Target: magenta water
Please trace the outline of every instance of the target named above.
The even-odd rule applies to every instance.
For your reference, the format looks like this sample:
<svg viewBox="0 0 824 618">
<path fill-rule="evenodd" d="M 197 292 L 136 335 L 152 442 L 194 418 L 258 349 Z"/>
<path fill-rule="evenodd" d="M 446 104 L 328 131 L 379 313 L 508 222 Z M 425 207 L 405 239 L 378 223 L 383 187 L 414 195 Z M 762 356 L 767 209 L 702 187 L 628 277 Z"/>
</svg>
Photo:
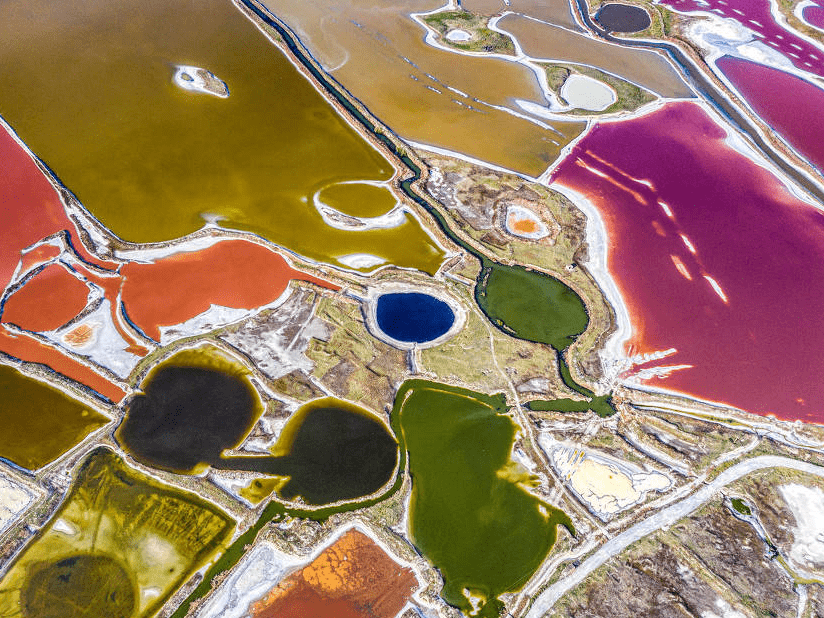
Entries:
<svg viewBox="0 0 824 618">
<path fill-rule="evenodd" d="M 817 5 L 808 6 L 803 9 L 801 14 L 804 21 L 813 26 L 824 31 L 824 7 Z"/>
<path fill-rule="evenodd" d="M 824 89 L 784 71 L 727 55 L 715 61 L 718 68 L 761 118 L 819 170 L 824 172 L 824 123 L 821 118 L 824 111 Z"/>
<path fill-rule="evenodd" d="M 647 385 L 680 391 L 700 398 L 729 404 L 760 414 L 824 422 L 824 214 L 791 194 L 770 172 L 725 143 L 726 134 L 697 103 L 675 102 L 640 118 L 597 124 L 555 171 L 552 180 L 584 194 L 602 213 L 609 237 L 609 266 L 630 311 L 633 333 L 627 345 L 630 355 L 676 349 L 674 354 L 643 366 L 647 369 L 672 365 L 689 365 L 666 376 L 649 378 Z"/>
<path fill-rule="evenodd" d="M 783 54 L 797 68 L 824 77 L 824 51 L 776 22 L 771 12 L 770 0 L 660 0 L 665 4 L 681 12 L 710 12 L 725 17 L 734 19 L 752 31 L 760 41 Z"/>
</svg>

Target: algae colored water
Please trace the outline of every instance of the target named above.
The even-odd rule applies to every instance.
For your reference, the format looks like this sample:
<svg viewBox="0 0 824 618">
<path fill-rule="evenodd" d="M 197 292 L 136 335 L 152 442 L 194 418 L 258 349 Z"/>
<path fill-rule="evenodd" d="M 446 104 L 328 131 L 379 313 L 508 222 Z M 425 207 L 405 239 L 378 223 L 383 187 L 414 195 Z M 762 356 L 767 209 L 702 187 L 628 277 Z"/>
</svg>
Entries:
<svg viewBox="0 0 824 618">
<path fill-rule="evenodd" d="M 122 447 L 142 463 L 180 473 L 197 473 L 220 458 L 224 450 L 238 446 L 248 434 L 263 411 L 263 405 L 247 375 L 247 370 L 215 349 L 206 347 L 178 353 L 152 370 L 141 385 L 142 392 L 127 403 L 125 417 L 114 435 Z"/>
<path fill-rule="evenodd" d="M 34 540 L 16 560 L 0 583 L 0 615 L 12 618 L 136 618 L 154 615 L 170 595 L 226 541 L 233 527 L 233 521 L 216 507 L 192 494 L 171 488 L 131 469 L 109 449 L 100 447 L 89 454 L 78 470 L 73 488 L 64 503 Z"/>
<path fill-rule="evenodd" d="M 530 341 L 547 344 L 559 351 L 566 349 L 578 335 L 586 330 L 589 319 L 584 302 L 573 290 L 559 280 L 549 275 L 521 267 L 487 263 L 479 279 L 475 294 L 478 304 L 491 321 L 510 335 Z"/>
<path fill-rule="evenodd" d="M 527 402 L 526 406 L 529 410 L 538 411 L 575 412 L 585 412 L 589 410 L 594 412 L 599 416 L 603 418 L 611 416 L 616 412 L 610 395 L 593 396 L 588 400 L 584 401 L 568 399 L 544 400 L 535 400 Z"/>
<path fill-rule="evenodd" d="M 525 489 L 532 477 L 509 458 L 518 427 L 508 415 L 503 395 L 489 396 L 433 382 L 414 380 L 405 383 L 399 391 L 393 413 L 393 424 L 400 427 L 409 455 L 409 468 L 413 480 L 410 513 L 410 532 L 415 544 L 444 577 L 445 585 L 441 596 L 447 601 L 468 614 L 473 608 L 463 589 L 483 600 L 478 616 L 497 616 L 503 604 L 496 598 L 503 593 L 519 589 L 526 583 L 544 559 L 555 542 L 557 525 L 561 524 L 572 530 L 571 520 L 561 511 L 543 502 Z"/>
<path fill-rule="evenodd" d="M 322 505 L 344 500 L 350 500 L 374 493 L 389 482 L 397 466 L 398 458 L 398 444 L 388 427 L 375 416 L 361 407 L 333 397 L 328 397 L 304 404 L 292 416 L 284 427 L 273 450 L 275 457 L 234 457 L 215 462 L 216 467 L 252 471 L 286 477 L 286 481 L 276 489 L 281 499 L 292 500 L 300 496 L 306 504 Z"/>
<path fill-rule="evenodd" d="M 377 217 L 385 214 L 392 210 L 397 204 L 397 199 L 389 189 L 384 186 L 361 183 L 339 183 L 323 188 L 318 195 L 320 202 L 349 216 L 368 218 Z"/>
<path fill-rule="evenodd" d="M 392 263 L 434 273 L 444 255 L 412 216 L 396 228 L 354 232 L 327 227 L 312 203 L 313 194 L 324 187 L 347 181 L 385 181 L 394 174 L 391 164 L 341 117 L 281 51 L 228 0 L 194 2 L 154 0 L 117 3 L 94 0 L 85 3 L 55 2 L 33 13 L 23 1 L 0 4 L 0 80 L 5 85 L 0 100 L 3 117 L 102 223 L 119 236 L 134 243 L 168 240 L 199 230 L 208 218 L 219 219 L 221 226 L 252 231 L 308 257 L 339 264 L 338 258 L 357 253 L 372 253 Z M 173 81 L 178 64 L 202 67 L 227 84 L 229 97 L 181 89 Z M 354 203 L 338 206 L 346 212 L 359 212 L 364 206 Z M 363 197 L 352 193 L 343 196 L 346 202 Z M 385 195 L 379 197 L 381 209 L 386 203 Z"/>
<path fill-rule="evenodd" d="M 3 427 L 0 433 L 0 457 L 28 470 L 35 470 L 55 459 L 74 446 L 92 431 L 108 423 L 109 419 L 86 405 L 53 388 L 24 375 L 12 367 L 0 365 L 0 391 L 3 395 L 0 405 L 0 416 L 3 420 Z"/>
</svg>

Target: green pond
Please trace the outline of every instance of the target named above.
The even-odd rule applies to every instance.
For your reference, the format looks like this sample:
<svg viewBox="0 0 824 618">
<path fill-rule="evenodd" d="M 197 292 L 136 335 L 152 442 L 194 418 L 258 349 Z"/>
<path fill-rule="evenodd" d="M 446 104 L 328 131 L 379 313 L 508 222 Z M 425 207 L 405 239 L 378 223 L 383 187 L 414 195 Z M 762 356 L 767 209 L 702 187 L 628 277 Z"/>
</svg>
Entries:
<svg viewBox="0 0 824 618">
<path fill-rule="evenodd" d="M 498 595 L 521 588 L 544 560 L 556 539 L 556 528 L 560 523 L 572 531 L 571 519 L 561 511 L 542 501 L 526 489 L 535 480 L 509 457 L 519 427 L 508 415 L 503 395 L 489 396 L 433 382 L 410 380 L 400 388 L 392 414 L 394 427 L 401 433 L 409 454 L 409 468 L 413 480 L 410 513 L 410 532 L 415 544 L 441 573 L 446 583 L 441 595 L 449 603 L 468 613 L 474 609 L 470 600 L 464 593 L 465 589 L 481 603 L 480 616 L 497 616 L 502 606 Z"/>
<path fill-rule="evenodd" d="M 577 336 L 585 331 L 589 320 L 586 307 L 582 300 L 571 288 L 552 276 L 518 266 L 507 266 L 499 264 L 487 263 L 480 277 L 476 290 L 476 299 L 481 308 L 493 323 L 509 334 L 522 339 L 550 345 L 559 352 L 565 350 Z"/>
<path fill-rule="evenodd" d="M 534 400 L 527 403 L 526 406 L 529 410 L 536 411 L 577 412 L 585 412 L 589 410 L 593 411 L 601 417 L 607 417 L 612 416 L 615 412 L 610 395 L 601 395 L 585 401 L 567 399 L 563 398 L 554 400 Z"/>
<path fill-rule="evenodd" d="M 0 416 L 3 420 L 3 426 L 0 432 L 0 457 L 28 470 L 35 470 L 55 459 L 73 447 L 92 431 L 108 423 L 109 419 L 85 404 L 70 397 L 59 390 L 26 376 L 10 366 L 0 365 L 0 391 L 3 395 L 0 405 Z"/>
<path fill-rule="evenodd" d="M 327 227 L 312 204 L 312 196 L 321 189 L 352 181 L 386 181 L 394 174 L 391 164 L 347 123 L 275 45 L 228 0 L 206 0 L 195 2 L 150 0 L 113 3 L 98 0 L 48 3 L 33 10 L 27 2 L 15 1 L 0 4 L 0 34 L 4 43 L 0 55 L 0 112 L 35 153 L 42 158 L 84 205 L 116 235 L 133 242 L 166 241 L 198 230 L 209 217 L 218 218 L 221 226 L 254 232 L 310 258 L 341 265 L 339 258 L 358 253 L 372 254 L 394 264 L 434 273 L 443 259 L 442 251 L 411 215 L 400 227 L 357 232 Z M 353 215 L 371 214 L 393 205 L 387 189 L 371 187 L 359 190 L 336 190 L 336 208 Z M 202 67 L 227 84 L 228 98 L 184 90 L 172 81 L 178 65 Z"/>
</svg>

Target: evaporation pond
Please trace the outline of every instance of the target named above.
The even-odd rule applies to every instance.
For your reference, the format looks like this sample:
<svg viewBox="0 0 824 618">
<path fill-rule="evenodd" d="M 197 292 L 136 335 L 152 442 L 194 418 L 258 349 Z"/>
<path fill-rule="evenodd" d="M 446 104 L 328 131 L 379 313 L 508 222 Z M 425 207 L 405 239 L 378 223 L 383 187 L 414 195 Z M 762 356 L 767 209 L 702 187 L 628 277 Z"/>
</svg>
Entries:
<svg viewBox="0 0 824 618">
<path fill-rule="evenodd" d="M 575 337 L 587 329 L 588 315 L 583 301 L 571 288 L 552 276 L 518 266 L 513 267 L 495 264 L 485 268 L 476 290 L 476 298 L 483 312 L 495 323 L 514 336 L 527 340 L 550 345 L 557 350 L 563 350 L 571 344 Z"/>
<path fill-rule="evenodd" d="M 386 293 L 377 298 L 376 317 L 379 328 L 387 335 L 395 340 L 407 343 L 422 343 L 432 341 L 447 333 L 455 322 L 455 315 L 448 303 L 431 295 L 417 292 L 406 292 L 402 293 Z"/>
<path fill-rule="evenodd" d="M 310 200 L 319 189 L 336 183 L 352 181 L 385 182 L 395 174 L 392 164 L 349 125 L 287 57 L 230 1 L 147 0 L 114 4 L 105 0 L 54 2 L 33 13 L 23 3 L 0 3 L 0 80 L 4 85 L 0 98 L 3 116 L 35 154 L 42 158 L 84 205 L 114 234 L 133 243 L 170 240 L 197 231 L 210 219 L 224 227 L 250 231 L 315 260 L 340 264 L 337 257 L 368 252 L 397 265 L 436 273 L 444 253 L 411 214 L 395 228 L 349 231 L 327 226 Z M 182 88 L 173 81 L 179 65 L 194 65 L 229 87 L 227 98 Z M 361 194 L 340 194 L 339 211 L 358 212 Z"/>
<path fill-rule="evenodd" d="M 290 418 L 284 427 L 273 450 L 274 456 L 239 457 L 225 458 L 214 464 L 222 468 L 251 471 L 289 478 L 276 492 L 282 499 L 293 500 L 300 496 L 306 504 L 321 505 L 358 498 L 374 493 L 391 480 L 398 458 L 398 444 L 387 425 L 373 414 L 357 405 L 332 397 L 328 397 L 304 404 Z"/>
<path fill-rule="evenodd" d="M 232 519 L 215 506 L 193 494 L 166 485 L 129 467 L 120 457 L 107 448 L 99 447 L 86 456 L 76 472 L 70 493 L 49 521 L 16 559 L 0 582 L 0 615 L 10 618 L 145 618 L 155 615 L 168 597 L 226 542 L 234 526 Z"/>
<path fill-rule="evenodd" d="M 263 410 L 262 403 L 242 366 L 210 348 L 182 351 L 154 368 L 141 385 L 142 392 L 128 402 L 124 419 L 114 435 L 124 449 L 141 463 L 181 473 L 196 472 L 220 459 L 224 450 L 239 445 L 252 428 Z"/>
<path fill-rule="evenodd" d="M 542 501 L 525 488 L 536 480 L 510 458 L 518 427 L 508 415 L 503 395 L 489 396 L 438 383 L 415 380 L 405 383 L 397 394 L 392 424 L 399 425 L 408 450 L 412 487 L 409 522 L 412 539 L 423 554 L 442 574 L 445 584 L 442 595 L 446 601 L 467 613 L 473 609 L 463 590 L 483 599 L 478 616 L 497 617 L 502 605 L 496 598 L 503 593 L 521 588 L 540 565 L 555 542 L 557 525 L 561 524 L 572 530 L 571 521 L 563 512 Z"/>
<path fill-rule="evenodd" d="M 596 14 L 595 19 L 605 30 L 612 32 L 636 32 L 641 31 L 649 27 L 651 23 L 650 15 L 641 7 L 614 3 L 616 4 L 606 4 L 601 7 Z"/>
<path fill-rule="evenodd" d="M 35 470 L 55 459 L 74 446 L 93 430 L 106 424 L 109 419 L 86 405 L 51 387 L 25 375 L 11 367 L 3 365 L 0 369 L 0 391 L 3 395 L 0 405 L 0 418 L 4 419 L 0 433 L 0 456 L 26 469 Z"/>
<path fill-rule="evenodd" d="M 323 188 L 318 194 L 317 198 L 321 203 L 349 216 L 367 218 L 377 217 L 385 214 L 392 210 L 397 204 L 397 199 L 391 191 L 385 186 L 373 184 L 350 182 L 333 184 Z"/>
<path fill-rule="evenodd" d="M 154 368 L 141 385 L 143 392 L 128 403 L 125 418 L 114 435 L 124 449 L 143 464 L 182 473 L 199 473 L 209 465 L 219 469 L 248 471 L 282 478 L 280 483 L 262 482 L 257 492 L 274 489 L 282 499 L 292 500 L 300 496 L 306 504 L 322 505 L 372 494 L 389 482 L 397 465 L 398 445 L 388 426 L 367 410 L 342 400 L 326 398 L 304 404 L 291 417 L 282 430 L 272 454 L 224 456 L 224 451 L 240 446 L 263 412 L 263 405 L 244 368 L 215 349 L 209 347 L 181 352 Z"/>
</svg>

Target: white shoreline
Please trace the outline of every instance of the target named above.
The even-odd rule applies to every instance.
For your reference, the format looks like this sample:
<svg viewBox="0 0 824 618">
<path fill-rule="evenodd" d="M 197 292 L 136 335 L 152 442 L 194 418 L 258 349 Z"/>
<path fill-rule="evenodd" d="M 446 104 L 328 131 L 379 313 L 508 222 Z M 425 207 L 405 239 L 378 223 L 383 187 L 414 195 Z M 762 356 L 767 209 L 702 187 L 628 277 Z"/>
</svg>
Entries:
<svg viewBox="0 0 824 618">
<path fill-rule="evenodd" d="M 444 290 L 422 285 L 393 282 L 389 282 L 370 287 L 363 302 L 363 309 L 367 330 L 376 338 L 397 348 L 405 351 L 426 349 L 440 345 L 454 336 L 462 329 L 466 321 L 468 311 L 453 297 Z M 447 304 L 453 312 L 454 321 L 448 331 L 437 338 L 424 342 L 408 342 L 395 339 L 383 331 L 377 323 L 377 303 L 381 296 L 394 293 L 419 293 L 431 296 Z"/>
</svg>

